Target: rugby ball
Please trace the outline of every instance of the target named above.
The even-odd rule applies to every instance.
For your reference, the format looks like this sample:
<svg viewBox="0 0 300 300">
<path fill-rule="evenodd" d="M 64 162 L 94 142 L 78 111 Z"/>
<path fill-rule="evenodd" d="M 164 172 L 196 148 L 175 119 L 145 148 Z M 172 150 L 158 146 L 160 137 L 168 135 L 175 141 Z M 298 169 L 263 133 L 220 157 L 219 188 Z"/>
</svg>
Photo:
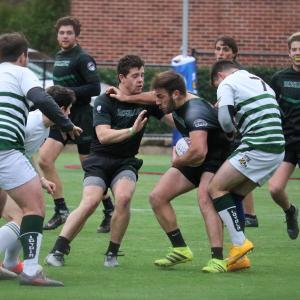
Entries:
<svg viewBox="0 0 300 300">
<path fill-rule="evenodd" d="M 187 152 L 189 148 L 190 144 L 190 139 L 187 137 L 182 137 L 184 138 L 180 138 L 177 142 L 175 146 L 175 150 L 177 155 L 180 156 L 181 156 Z"/>
</svg>

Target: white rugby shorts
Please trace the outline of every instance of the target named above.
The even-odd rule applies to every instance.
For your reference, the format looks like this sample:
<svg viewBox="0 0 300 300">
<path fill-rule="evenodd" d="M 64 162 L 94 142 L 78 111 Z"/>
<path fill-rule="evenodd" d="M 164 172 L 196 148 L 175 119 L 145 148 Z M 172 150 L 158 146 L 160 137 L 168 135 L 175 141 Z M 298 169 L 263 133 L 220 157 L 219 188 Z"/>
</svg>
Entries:
<svg viewBox="0 0 300 300">
<path fill-rule="evenodd" d="M 37 174 L 34 168 L 31 163 L 25 155 L 21 152 L 17 150 L 0 150 L 0 187 L 4 190 L 9 190 L 20 186 L 24 184 L 34 178 Z"/>
<path fill-rule="evenodd" d="M 268 180 L 273 174 L 279 166 L 282 161 L 284 157 L 284 152 L 279 154 L 269 153 L 258 150 L 253 150 L 249 151 L 238 152 L 233 156 L 228 159 L 231 165 L 245 176 L 260 186 Z M 237 150 L 240 148 L 239 146 Z"/>
</svg>

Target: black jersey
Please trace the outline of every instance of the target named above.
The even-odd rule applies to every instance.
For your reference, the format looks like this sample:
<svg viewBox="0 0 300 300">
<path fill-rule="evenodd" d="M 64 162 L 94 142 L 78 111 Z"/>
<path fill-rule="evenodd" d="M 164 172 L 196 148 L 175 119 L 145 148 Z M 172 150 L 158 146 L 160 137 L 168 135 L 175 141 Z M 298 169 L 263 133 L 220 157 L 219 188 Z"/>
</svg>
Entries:
<svg viewBox="0 0 300 300">
<path fill-rule="evenodd" d="M 276 94 L 276 98 L 279 104 L 281 110 L 282 116 L 282 122 L 285 139 L 286 143 L 286 147 L 295 149 L 296 150 L 300 150 L 300 72 L 296 72 L 292 67 L 286 69 L 278 72 L 272 77 L 271 86 L 274 90 Z"/>
<path fill-rule="evenodd" d="M 71 88 L 75 92 L 76 96 L 76 102 L 73 104 L 74 108 L 90 104 L 91 97 L 99 95 L 100 91 L 100 80 L 94 59 L 90 56 L 77 44 L 76 46 L 71 49 L 66 51 L 62 50 L 56 54 L 53 72 L 53 78 L 54 84 L 63 86 Z"/>
<path fill-rule="evenodd" d="M 92 153 L 101 153 L 124 158 L 135 156 L 138 152 L 139 147 L 144 133 L 145 127 L 133 136 L 118 143 L 108 144 L 101 144 L 96 136 L 95 127 L 98 125 L 110 125 L 112 129 L 119 129 L 130 128 L 134 123 L 137 117 L 142 110 L 147 110 L 147 117 L 153 116 L 160 120 L 164 115 L 156 105 L 144 105 L 122 102 L 120 102 L 104 94 L 98 97 L 97 97 L 94 104 L 93 113 L 94 138 L 92 142 L 91 149 Z"/>
<path fill-rule="evenodd" d="M 229 154 L 230 146 L 230 142 L 226 138 L 219 124 L 218 119 L 217 111 L 210 103 L 205 100 L 201 98 L 195 98 L 188 101 L 182 106 L 178 109 L 173 112 L 173 116 L 175 124 L 180 133 L 184 136 L 189 136 L 189 133 L 196 130 L 204 130 L 208 132 L 207 142 L 208 146 L 208 150 L 205 161 L 209 161 L 216 160 L 216 161 L 225 160 Z"/>
</svg>

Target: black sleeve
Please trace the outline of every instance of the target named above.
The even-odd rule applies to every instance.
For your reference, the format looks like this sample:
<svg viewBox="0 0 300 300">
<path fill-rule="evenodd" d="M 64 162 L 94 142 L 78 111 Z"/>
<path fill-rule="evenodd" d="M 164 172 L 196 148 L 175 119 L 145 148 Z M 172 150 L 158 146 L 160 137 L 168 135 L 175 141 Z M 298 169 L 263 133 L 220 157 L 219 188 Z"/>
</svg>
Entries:
<svg viewBox="0 0 300 300">
<path fill-rule="evenodd" d="M 280 86 L 279 88 L 277 79 L 278 77 L 278 73 L 276 73 L 276 75 L 275 73 L 271 79 L 270 85 L 271 87 L 274 91 L 275 92 L 277 101 L 279 101 L 280 93 Z"/>
<path fill-rule="evenodd" d="M 83 84 L 77 87 L 71 87 L 71 88 L 75 93 L 77 98 L 90 97 L 88 98 L 99 95 L 101 91 L 100 82 L 100 78 L 98 73 L 96 64 L 93 58 L 86 54 L 84 54 L 80 56 L 79 60 L 76 65 L 76 69 L 82 80 Z"/>
<path fill-rule="evenodd" d="M 164 113 L 159 109 L 157 105 L 146 105 L 145 108 L 147 111 L 146 117 L 152 116 L 158 119 L 159 120 L 163 118 L 164 117 Z"/>
<path fill-rule="evenodd" d="M 70 120 L 64 116 L 61 110 L 57 104 L 52 97 L 48 94 L 40 87 L 34 87 L 27 92 L 26 98 L 34 103 L 34 104 L 39 110 L 64 131 L 67 132 L 73 129 L 74 125 Z"/>
<path fill-rule="evenodd" d="M 97 97 L 94 104 L 93 111 L 93 126 L 95 127 L 98 125 L 111 125 L 111 121 L 113 106 L 113 100 L 109 99 L 107 95 L 103 94 L 103 95 Z"/>
<path fill-rule="evenodd" d="M 100 84 L 100 82 L 96 82 L 98 83 L 90 83 L 86 84 L 76 87 L 67 87 L 71 89 L 75 92 L 77 98 L 91 98 L 91 97 L 99 95 L 101 91 Z"/>
</svg>

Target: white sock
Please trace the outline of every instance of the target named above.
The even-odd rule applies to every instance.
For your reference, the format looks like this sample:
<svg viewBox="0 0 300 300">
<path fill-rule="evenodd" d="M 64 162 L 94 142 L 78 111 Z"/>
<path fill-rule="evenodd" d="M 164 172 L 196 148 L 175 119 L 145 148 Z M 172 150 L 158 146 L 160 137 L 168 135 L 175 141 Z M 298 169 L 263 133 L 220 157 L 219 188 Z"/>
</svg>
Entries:
<svg viewBox="0 0 300 300">
<path fill-rule="evenodd" d="M 14 222 L 9 222 L 0 228 L 0 253 L 3 253 L 7 248 L 12 246 L 17 240 L 19 237 L 20 232 L 20 228 L 18 224 Z"/>
<path fill-rule="evenodd" d="M 232 209 L 235 207 L 230 207 L 218 212 L 223 222 L 226 226 L 229 232 L 231 239 L 232 244 L 236 246 L 239 246 L 243 244 L 246 238 L 239 224 L 237 216 L 235 209 Z"/>
<path fill-rule="evenodd" d="M 37 233 L 36 248 L 35 256 L 29 259 L 25 259 L 24 262 L 23 272 L 28 275 L 31 276 L 35 275 L 38 270 L 40 269 L 40 265 L 38 263 L 40 249 L 43 235 L 39 233 Z M 28 232 L 27 234 L 29 234 Z"/>
<path fill-rule="evenodd" d="M 18 239 L 15 243 L 6 249 L 3 264 L 4 267 L 9 269 L 14 267 L 18 264 L 19 260 L 19 256 L 21 248 L 21 244 L 19 240 Z"/>
</svg>

